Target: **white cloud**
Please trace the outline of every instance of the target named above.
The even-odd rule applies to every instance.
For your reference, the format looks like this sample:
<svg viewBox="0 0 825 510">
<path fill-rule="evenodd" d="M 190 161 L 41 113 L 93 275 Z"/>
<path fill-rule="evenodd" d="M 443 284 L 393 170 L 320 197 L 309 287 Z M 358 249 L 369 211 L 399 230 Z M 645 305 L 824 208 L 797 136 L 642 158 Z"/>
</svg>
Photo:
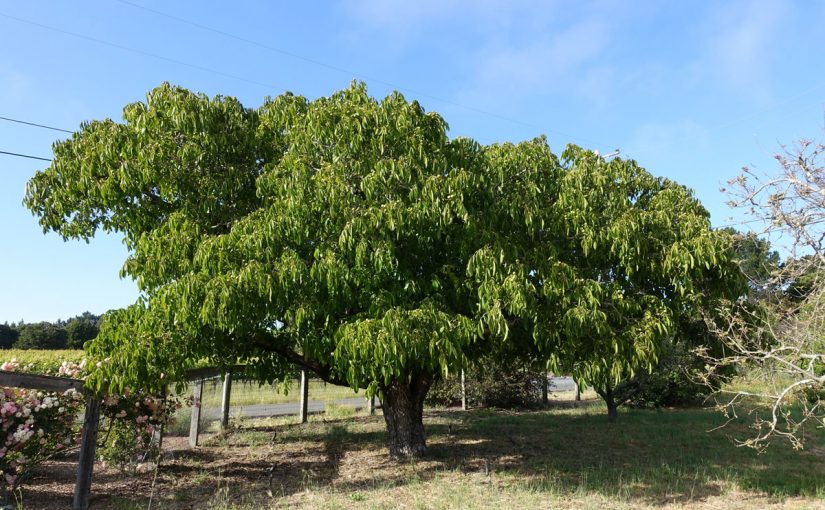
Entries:
<svg viewBox="0 0 825 510">
<path fill-rule="evenodd" d="M 601 17 L 593 16 L 563 26 L 546 26 L 539 29 L 523 33 L 517 38 L 512 38 L 506 43 L 497 40 L 491 41 L 475 55 L 475 74 L 460 94 L 461 100 L 479 104 L 487 104 L 492 102 L 517 104 L 536 93 L 544 94 L 562 90 L 597 104 L 604 104 L 610 89 L 607 81 L 614 73 L 609 66 L 599 62 L 599 58 L 610 45 L 611 29 L 609 23 Z"/>
</svg>

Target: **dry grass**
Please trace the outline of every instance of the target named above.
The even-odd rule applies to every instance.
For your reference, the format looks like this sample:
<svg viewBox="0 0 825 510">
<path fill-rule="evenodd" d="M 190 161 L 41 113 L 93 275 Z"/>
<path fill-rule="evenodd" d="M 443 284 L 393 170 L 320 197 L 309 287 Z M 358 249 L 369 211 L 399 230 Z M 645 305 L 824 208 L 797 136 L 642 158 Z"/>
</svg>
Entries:
<svg viewBox="0 0 825 510">
<path fill-rule="evenodd" d="M 232 433 L 211 436 L 197 451 L 186 450 L 182 439 L 176 439 L 159 471 L 152 509 L 206 508 L 249 510 L 263 508 L 453 509 L 492 508 L 700 508 L 704 509 L 825 508 L 825 452 L 817 447 L 799 453 L 777 446 L 758 456 L 754 451 L 736 447 L 729 436 L 747 433 L 742 423 L 709 433 L 722 419 L 712 411 L 624 411 L 618 423 L 608 424 L 601 404 L 560 402 L 548 410 L 520 413 L 501 411 L 430 411 L 424 419 L 429 433 L 429 454 L 426 459 L 399 464 L 387 459 L 382 417 L 361 415 L 332 421 L 316 415 L 308 425 L 295 425 L 290 418 L 248 421 Z M 105 471 L 95 482 L 95 509 L 146 509 L 150 491 L 152 472 L 126 479 Z M 42 500 L 37 492 L 49 485 L 37 479 L 27 494 L 33 505 Z M 809 439 L 812 447 L 822 443 L 823 433 Z"/>
</svg>

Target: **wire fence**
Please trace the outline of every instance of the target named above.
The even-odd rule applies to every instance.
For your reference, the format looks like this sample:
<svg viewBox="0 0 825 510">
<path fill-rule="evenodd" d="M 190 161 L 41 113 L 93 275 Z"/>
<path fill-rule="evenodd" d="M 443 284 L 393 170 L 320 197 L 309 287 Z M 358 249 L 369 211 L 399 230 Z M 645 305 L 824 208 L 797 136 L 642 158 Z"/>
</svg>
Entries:
<svg viewBox="0 0 825 510">
<path fill-rule="evenodd" d="M 230 382 L 228 417 L 231 422 L 249 419 L 290 416 L 298 417 L 301 411 L 300 392 L 300 380 L 293 380 L 286 383 L 261 384 L 256 381 L 233 378 Z M 306 411 L 310 414 L 334 411 L 338 413 L 347 414 L 366 408 L 368 403 L 363 390 L 356 392 L 350 388 L 329 384 L 319 379 L 309 379 L 307 387 L 308 399 Z M 221 431 L 226 378 L 218 376 L 203 379 L 200 398 L 199 431 L 207 433 Z M 184 436 L 190 433 L 193 408 L 186 406 L 177 411 L 174 422 L 169 428 L 168 435 Z M 182 396 L 191 396 L 197 381 L 191 381 L 183 390 Z"/>
</svg>

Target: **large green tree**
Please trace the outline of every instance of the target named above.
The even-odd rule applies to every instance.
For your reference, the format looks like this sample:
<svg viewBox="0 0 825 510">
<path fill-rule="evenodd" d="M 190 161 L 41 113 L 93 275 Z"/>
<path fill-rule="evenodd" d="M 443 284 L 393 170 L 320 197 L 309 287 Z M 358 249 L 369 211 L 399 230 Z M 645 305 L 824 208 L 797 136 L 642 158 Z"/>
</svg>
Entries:
<svg viewBox="0 0 825 510">
<path fill-rule="evenodd" d="M 25 201 L 44 227 L 68 238 L 88 239 L 99 229 L 121 233 L 131 253 L 122 271 L 136 280 L 145 297 L 129 308 L 109 313 L 87 350 L 102 362 L 92 381 L 113 386 L 158 384 L 179 379 L 183 370 L 204 359 L 216 364 L 247 363 L 262 381 L 282 377 L 294 363 L 327 380 L 380 393 L 392 457 L 424 454 L 423 400 L 436 375 L 464 366 L 480 354 L 502 350 L 541 357 L 558 366 L 581 360 L 603 360 L 588 373 L 614 373 L 617 367 L 650 363 L 679 310 L 699 288 L 692 281 L 727 271 L 725 245 L 709 228 L 706 212 L 684 188 L 649 175 L 630 161 L 605 161 L 593 153 L 572 146 L 559 161 L 544 139 L 485 147 L 465 138 L 449 139 L 444 119 L 395 93 L 378 102 L 359 84 L 314 102 L 287 93 L 250 110 L 231 97 L 210 98 L 165 84 L 149 93 L 146 102 L 126 106 L 122 124 L 110 120 L 85 124 L 70 140 L 56 144 L 54 163 L 30 181 Z"/>
</svg>

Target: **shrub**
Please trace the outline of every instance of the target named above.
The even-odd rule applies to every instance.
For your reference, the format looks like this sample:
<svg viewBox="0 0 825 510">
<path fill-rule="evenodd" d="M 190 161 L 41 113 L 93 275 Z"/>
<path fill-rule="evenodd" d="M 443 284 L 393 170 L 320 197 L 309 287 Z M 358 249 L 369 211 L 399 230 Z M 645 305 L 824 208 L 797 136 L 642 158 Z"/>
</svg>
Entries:
<svg viewBox="0 0 825 510">
<path fill-rule="evenodd" d="M 619 384 L 615 389 L 616 399 L 634 407 L 688 407 L 700 405 L 716 389 L 714 384 L 702 379 L 706 373 L 703 359 L 682 342 L 667 344 L 652 372 L 641 372 L 634 377 Z"/>
<path fill-rule="evenodd" d="M 541 382 L 547 373 L 537 368 L 534 364 L 518 360 L 504 360 L 490 355 L 480 359 L 465 371 L 465 383 L 466 395 L 469 405 L 488 407 L 511 408 L 522 408 L 536 406 L 541 400 Z M 461 400 L 461 388 L 460 373 L 455 373 L 436 381 L 428 393 L 426 401 L 427 405 L 448 406 L 460 405 Z"/>
<path fill-rule="evenodd" d="M 8 501 L 10 494 L 16 492 L 41 462 L 77 444 L 81 424 L 78 420 L 85 401 L 82 394 L 73 390 L 62 393 L 36 391 L 19 388 L 1 388 L 0 396 L 0 491 Z M 123 469 L 132 467 L 154 454 L 152 436 L 160 426 L 166 424 L 183 401 L 175 397 L 168 398 L 137 391 L 103 397 L 101 413 L 106 425 L 103 432 L 104 444 L 98 451 L 100 458 L 112 462 Z M 19 371 L 84 379 L 86 374 L 85 360 L 56 362 L 55 351 L 44 351 L 33 356 L 30 351 L 16 351 L 29 357 L 22 363 L 15 358 L 0 365 L 0 371 Z"/>
</svg>

